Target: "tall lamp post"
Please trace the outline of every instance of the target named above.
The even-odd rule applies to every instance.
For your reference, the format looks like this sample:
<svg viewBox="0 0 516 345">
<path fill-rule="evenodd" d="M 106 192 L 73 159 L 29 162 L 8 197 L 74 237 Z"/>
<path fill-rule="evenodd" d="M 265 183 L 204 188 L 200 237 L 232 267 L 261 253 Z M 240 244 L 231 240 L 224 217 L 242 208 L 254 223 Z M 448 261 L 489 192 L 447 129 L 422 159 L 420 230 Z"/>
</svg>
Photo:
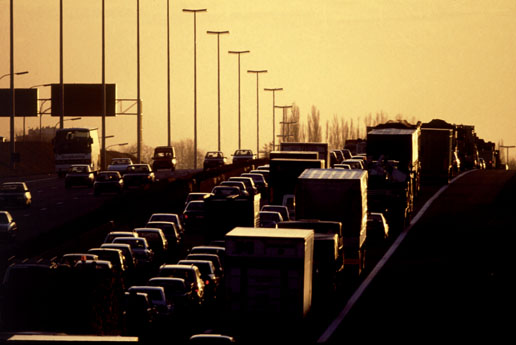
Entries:
<svg viewBox="0 0 516 345">
<path fill-rule="evenodd" d="M 254 73 L 256 76 L 256 87 L 257 105 L 257 159 L 259 159 L 259 74 L 263 73 L 267 73 L 267 70 L 249 70 L 246 72 L 250 73 Z"/>
<path fill-rule="evenodd" d="M 265 91 L 272 91 L 273 97 L 273 137 L 273 147 L 272 149 L 274 152 L 275 148 L 275 136 L 276 138 L 275 131 L 275 122 L 276 124 L 275 117 L 275 92 L 277 91 L 281 91 L 284 89 L 282 88 L 264 88 Z"/>
<path fill-rule="evenodd" d="M 170 84 L 170 0 L 167 0 L 167 145 L 171 147 L 171 108 L 170 89 L 171 91 Z"/>
<path fill-rule="evenodd" d="M 207 12 L 207 9 L 183 9 L 183 12 L 193 13 L 194 21 L 194 169 L 198 168 L 197 167 L 197 87 L 196 82 L 197 78 L 196 59 L 196 16 L 198 12 Z"/>
<path fill-rule="evenodd" d="M 220 35 L 223 34 L 229 34 L 229 31 L 207 31 L 208 34 L 216 34 L 217 36 L 217 70 L 218 84 L 217 82 L 218 90 L 218 150 L 221 151 L 221 128 L 220 107 Z"/>
<path fill-rule="evenodd" d="M 20 75 L 27 74 L 30 72 L 26 71 L 21 71 L 23 72 L 15 72 L 14 75 Z M 0 80 L 7 76 L 11 76 L 13 74 L 9 73 L 7 73 L 5 74 L 1 76 L 0 75 Z"/>
<path fill-rule="evenodd" d="M 240 55 L 246 53 L 250 53 L 249 49 L 244 51 L 228 51 L 228 53 L 233 54 L 237 54 L 238 56 L 238 149 L 241 149 L 241 108 L 240 104 L 241 100 L 240 83 Z"/>
</svg>

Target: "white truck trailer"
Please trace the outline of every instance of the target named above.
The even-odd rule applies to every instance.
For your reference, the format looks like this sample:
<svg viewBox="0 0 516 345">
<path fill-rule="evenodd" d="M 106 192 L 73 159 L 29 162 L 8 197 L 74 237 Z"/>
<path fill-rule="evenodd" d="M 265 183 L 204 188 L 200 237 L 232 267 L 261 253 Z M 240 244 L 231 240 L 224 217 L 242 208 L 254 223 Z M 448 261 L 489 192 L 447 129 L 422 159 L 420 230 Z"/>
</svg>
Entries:
<svg viewBox="0 0 516 345">
<path fill-rule="evenodd" d="M 226 234 L 225 239 L 226 250 L 225 263 L 225 286 L 228 314 L 240 319 L 265 321 L 273 318 L 287 319 L 291 321 L 299 321 L 304 320 L 311 308 L 312 294 L 312 278 L 314 235 L 314 230 L 296 229 L 277 229 L 238 227 Z"/>
</svg>

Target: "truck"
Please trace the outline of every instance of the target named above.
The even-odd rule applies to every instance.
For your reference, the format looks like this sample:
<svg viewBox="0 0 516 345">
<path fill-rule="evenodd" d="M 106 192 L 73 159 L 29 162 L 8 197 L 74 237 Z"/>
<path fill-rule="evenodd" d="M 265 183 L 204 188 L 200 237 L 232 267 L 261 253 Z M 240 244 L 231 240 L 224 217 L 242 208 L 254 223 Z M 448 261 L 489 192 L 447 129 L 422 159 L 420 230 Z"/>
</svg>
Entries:
<svg viewBox="0 0 516 345">
<path fill-rule="evenodd" d="M 299 159 L 319 159 L 319 153 L 316 151 L 273 151 L 269 153 L 269 158 L 272 159 L 282 158 Z"/>
<path fill-rule="evenodd" d="M 368 172 L 364 170 L 322 169 L 307 169 L 298 177 L 295 191 L 296 209 L 296 220 L 307 219 L 317 219 L 323 221 L 333 221 L 342 223 L 342 241 L 344 258 L 344 273 L 353 280 L 361 273 L 360 260 L 360 250 L 365 241 L 368 209 L 367 198 L 367 188 Z"/>
<path fill-rule="evenodd" d="M 344 149 L 347 149 L 351 151 L 352 155 L 357 155 L 366 153 L 367 141 L 368 140 L 364 139 L 359 138 L 357 139 L 347 139 L 345 142 Z"/>
<path fill-rule="evenodd" d="M 284 196 L 289 195 L 293 195 L 295 191 L 296 181 L 299 175 L 307 168 L 325 168 L 325 161 L 321 159 L 302 159 L 280 158 L 275 158 L 270 160 L 269 185 L 269 199 L 271 204 L 282 205 L 283 203 Z"/>
<path fill-rule="evenodd" d="M 223 197 L 219 197 L 211 195 L 204 199 L 205 213 L 205 224 L 204 228 L 208 231 L 205 235 L 212 239 L 218 239 L 223 238 L 226 233 L 237 227 L 258 227 L 259 223 L 259 215 L 261 199 L 261 194 L 258 193 L 247 197 L 238 197 L 234 195 Z"/>
<path fill-rule="evenodd" d="M 52 142 L 55 158 L 55 169 L 59 177 L 64 177 L 71 165 L 76 164 L 88 164 L 93 171 L 98 171 L 100 168 L 100 151 L 98 129 L 82 128 L 62 128 L 56 130 L 56 134 Z"/>
<path fill-rule="evenodd" d="M 285 321 L 300 322 L 309 314 L 312 304 L 312 279 L 314 236 L 314 230 L 298 229 L 274 229 L 250 227 L 237 227 L 225 235 L 225 297 L 228 314 L 244 322 L 251 320 L 258 321 L 261 325 L 265 322 Z"/>
<path fill-rule="evenodd" d="M 329 152 L 328 143 L 316 142 L 310 142 L 306 143 L 298 142 L 281 142 L 280 145 L 280 151 L 315 151 L 319 153 L 319 159 L 324 160 L 325 164 L 324 168 L 329 168 L 330 166 Z"/>
<path fill-rule="evenodd" d="M 409 221 L 414 209 L 414 201 L 420 189 L 420 142 L 421 126 L 419 122 L 414 125 L 404 122 L 389 122 L 373 127 L 369 127 L 367 135 L 367 157 L 370 162 L 368 166 L 369 177 L 368 182 L 368 201 L 370 211 L 383 213 L 388 220 L 390 228 L 395 232 L 401 230 Z"/>
<path fill-rule="evenodd" d="M 457 146 L 458 150 L 459 158 L 461 162 L 461 168 L 463 171 L 473 169 L 479 167 L 479 156 L 477 147 L 476 142 L 477 137 L 475 131 L 474 125 L 465 125 L 461 124 L 456 126 L 457 130 Z"/>
<path fill-rule="evenodd" d="M 452 160 L 453 148 L 453 130 L 446 128 L 434 128 L 424 127 L 424 123 L 421 129 L 421 155 L 420 159 L 421 163 L 421 179 L 422 183 L 440 182 L 447 183 L 449 178 L 452 177 L 453 171 L 453 164 Z"/>
<path fill-rule="evenodd" d="M 479 155 L 479 157 L 484 159 L 486 164 L 486 169 L 492 169 L 496 167 L 496 163 L 495 150 L 496 146 L 494 142 L 489 141 L 485 141 L 482 139 L 477 139 L 476 143 Z"/>
</svg>

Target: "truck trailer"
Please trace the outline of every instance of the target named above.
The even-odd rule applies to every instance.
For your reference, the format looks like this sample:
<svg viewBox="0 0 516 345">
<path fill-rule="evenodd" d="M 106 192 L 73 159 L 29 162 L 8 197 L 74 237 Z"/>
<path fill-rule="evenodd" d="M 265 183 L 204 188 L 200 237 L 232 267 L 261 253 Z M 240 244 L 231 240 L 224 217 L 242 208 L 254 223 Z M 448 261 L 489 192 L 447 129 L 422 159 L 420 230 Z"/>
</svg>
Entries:
<svg viewBox="0 0 516 345">
<path fill-rule="evenodd" d="M 420 159 L 421 163 L 421 179 L 423 183 L 441 182 L 448 183 L 448 179 L 452 176 L 452 170 L 453 164 L 452 159 L 453 149 L 452 145 L 453 141 L 453 132 L 451 129 L 443 128 L 429 128 L 421 127 L 421 155 Z"/>
<path fill-rule="evenodd" d="M 297 229 L 277 229 L 238 227 L 226 234 L 225 239 L 226 252 L 225 261 L 225 294 L 228 314 L 240 321 L 256 321 L 262 324 L 269 321 L 287 320 L 295 322 L 305 319 L 311 309 L 312 295 L 312 278 L 314 235 L 313 230 Z"/>
<path fill-rule="evenodd" d="M 365 240 L 367 221 L 367 185 L 368 173 L 364 170 L 320 169 L 306 169 L 298 178 L 295 194 L 296 202 L 296 219 L 318 219 L 324 221 L 331 221 L 340 222 L 342 226 L 344 261 L 344 272 L 354 277 L 360 273 L 360 267 L 359 252 Z"/>
<path fill-rule="evenodd" d="M 314 151 L 319 153 L 319 159 L 324 160 L 325 164 L 324 168 L 329 168 L 330 166 L 329 152 L 328 143 L 317 142 L 310 142 L 306 143 L 298 142 L 281 142 L 280 145 L 280 151 L 309 151 L 313 152 Z"/>
</svg>

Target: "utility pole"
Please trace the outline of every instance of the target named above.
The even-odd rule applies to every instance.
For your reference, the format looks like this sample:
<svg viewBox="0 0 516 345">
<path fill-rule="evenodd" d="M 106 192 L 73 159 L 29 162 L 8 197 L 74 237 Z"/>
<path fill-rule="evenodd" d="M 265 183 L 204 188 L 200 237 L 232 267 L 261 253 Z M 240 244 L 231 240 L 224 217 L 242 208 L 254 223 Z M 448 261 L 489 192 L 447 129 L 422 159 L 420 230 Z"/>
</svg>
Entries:
<svg viewBox="0 0 516 345">
<path fill-rule="evenodd" d="M 267 73 L 267 70 L 249 70 L 246 72 L 251 73 L 255 73 L 256 75 L 256 85 L 257 105 L 257 154 L 256 158 L 259 159 L 259 110 L 259 74 L 263 73 Z"/>
<path fill-rule="evenodd" d="M 106 144 L 105 140 L 106 128 L 106 114 L 107 110 L 105 74 L 105 0 L 102 0 L 102 61 L 102 87 L 103 97 L 102 120 L 102 141 L 101 146 L 102 144 L 101 153 L 102 151 L 101 162 L 101 169 L 104 170 L 106 169 Z"/>
<path fill-rule="evenodd" d="M 141 103 L 140 80 L 140 4 L 139 0 L 137 0 L 137 163 L 141 163 L 141 157 L 142 135 L 142 124 Z"/>
<path fill-rule="evenodd" d="M 14 0 L 10 0 L 10 83 L 11 97 L 10 130 L 10 140 L 9 144 L 10 152 L 10 166 L 11 170 L 15 169 L 15 118 L 15 98 L 14 79 L 15 75 L 14 68 L 14 9 L 14 3 L 13 5 Z"/>
<path fill-rule="evenodd" d="M 218 84 L 217 82 L 218 88 L 217 87 L 218 92 L 218 151 L 221 151 L 221 126 L 220 105 L 220 35 L 223 34 L 229 34 L 229 31 L 207 31 L 207 34 L 216 34 L 217 36 L 217 67 Z"/>
<path fill-rule="evenodd" d="M 281 91 L 284 89 L 282 88 L 264 88 L 265 91 L 272 91 L 273 97 L 273 147 L 272 149 L 274 152 L 275 148 L 275 136 L 276 138 L 275 131 L 275 122 L 276 124 L 275 117 L 275 92 L 277 91 Z"/>
<path fill-rule="evenodd" d="M 196 82 L 197 78 L 196 59 L 196 14 L 199 12 L 207 12 L 207 9 L 183 9 L 183 12 L 193 13 L 194 23 L 194 169 L 198 168 L 197 167 L 197 87 Z"/>
<path fill-rule="evenodd" d="M 516 147 L 516 146 L 507 146 L 501 145 L 498 147 L 502 148 L 506 148 L 506 163 L 508 167 L 509 164 L 509 149 L 512 148 Z"/>
<path fill-rule="evenodd" d="M 246 53 L 251 53 L 249 52 L 251 51 L 248 50 L 244 51 L 228 51 L 228 53 L 233 54 L 237 54 L 238 56 L 238 149 L 241 149 L 241 108 L 240 104 L 241 100 L 240 85 L 240 55 Z"/>
<path fill-rule="evenodd" d="M 170 2 L 171 1 L 167 0 L 167 145 L 171 147 L 171 109 L 170 88 Z"/>
</svg>

